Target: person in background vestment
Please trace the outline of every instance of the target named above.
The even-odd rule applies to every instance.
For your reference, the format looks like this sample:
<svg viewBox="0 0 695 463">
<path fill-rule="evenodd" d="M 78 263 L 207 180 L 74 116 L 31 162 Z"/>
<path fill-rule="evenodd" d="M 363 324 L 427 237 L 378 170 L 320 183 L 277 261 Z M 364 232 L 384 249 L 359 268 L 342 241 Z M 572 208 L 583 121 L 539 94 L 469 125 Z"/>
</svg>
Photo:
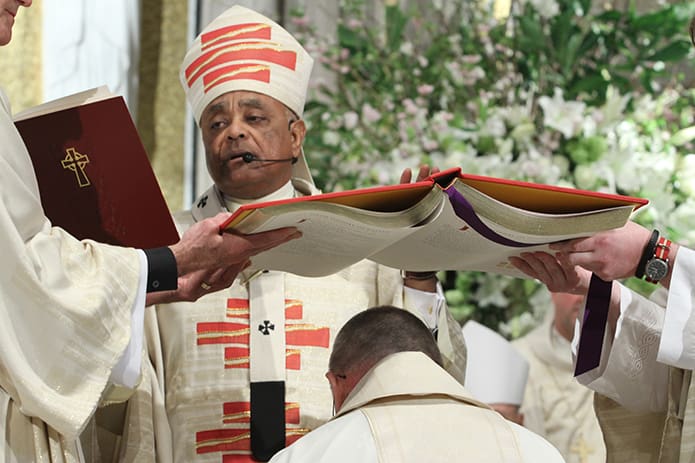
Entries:
<svg viewBox="0 0 695 463">
<path fill-rule="evenodd" d="M 558 448 L 568 463 L 603 463 L 606 459 L 603 437 L 593 407 L 593 392 L 580 384 L 574 379 L 571 345 L 576 319 L 584 301 L 584 296 L 568 293 L 550 293 L 552 307 L 548 310 L 541 324 L 526 335 L 514 340 L 512 344 L 529 362 L 529 375 L 521 409 L 525 417 L 524 426 L 542 436 Z"/>
</svg>

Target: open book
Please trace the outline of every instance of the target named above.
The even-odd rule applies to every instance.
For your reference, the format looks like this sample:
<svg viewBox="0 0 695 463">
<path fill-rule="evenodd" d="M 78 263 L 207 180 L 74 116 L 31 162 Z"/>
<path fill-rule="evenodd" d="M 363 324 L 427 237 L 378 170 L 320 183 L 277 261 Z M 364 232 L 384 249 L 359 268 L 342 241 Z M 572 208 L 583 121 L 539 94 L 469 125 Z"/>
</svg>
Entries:
<svg viewBox="0 0 695 463">
<path fill-rule="evenodd" d="M 15 115 L 15 124 L 28 149 L 37 179 L 44 212 L 54 225 L 64 228 L 79 239 L 93 239 L 105 243 L 142 248 L 151 248 L 176 243 L 178 234 L 138 133 L 122 97 L 111 94 L 106 87 L 100 87 L 42 104 Z"/>
<path fill-rule="evenodd" d="M 476 270 L 521 277 L 527 277 L 508 263 L 508 257 L 527 251 L 546 250 L 549 243 L 584 236 L 623 226 L 633 211 L 649 202 L 640 198 L 466 174 L 456 167 L 436 174 L 422 182 L 346 191 L 241 206 L 222 226 L 245 234 L 292 226 L 302 231 L 303 236 L 253 257 L 253 269 L 281 270 L 304 276 L 322 276 L 336 272 L 363 259 L 369 259 L 387 266 L 415 271 L 446 270 Z"/>
</svg>

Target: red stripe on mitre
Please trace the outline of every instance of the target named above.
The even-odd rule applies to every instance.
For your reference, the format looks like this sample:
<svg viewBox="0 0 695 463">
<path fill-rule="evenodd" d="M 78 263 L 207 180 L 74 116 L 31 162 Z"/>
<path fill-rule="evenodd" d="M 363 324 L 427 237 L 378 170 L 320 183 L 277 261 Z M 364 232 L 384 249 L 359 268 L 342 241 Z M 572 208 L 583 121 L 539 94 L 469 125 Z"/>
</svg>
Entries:
<svg viewBox="0 0 695 463">
<path fill-rule="evenodd" d="M 214 71 L 214 73 L 209 73 L 204 76 L 204 93 L 215 87 L 225 82 L 236 80 L 254 80 L 266 83 L 270 82 L 270 67 L 259 65 L 233 65 Z"/>
<path fill-rule="evenodd" d="M 245 23 L 224 27 L 205 33 L 201 35 L 201 49 L 205 50 L 220 43 L 234 40 L 251 39 L 269 40 L 271 37 L 271 25 L 260 23 Z"/>
<path fill-rule="evenodd" d="M 241 42 L 227 45 L 209 50 L 197 58 L 186 68 L 185 73 L 188 86 L 191 87 L 195 81 L 212 68 L 229 63 L 243 60 L 248 61 L 252 61 L 258 64 L 276 64 L 295 71 L 297 56 L 296 50 L 286 49 L 277 44 L 266 42 Z"/>
<path fill-rule="evenodd" d="M 220 429 L 196 432 L 196 453 L 198 454 L 227 451 L 240 450 L 250 450 L 250 433 L 248 429 Z"/>
</svg>

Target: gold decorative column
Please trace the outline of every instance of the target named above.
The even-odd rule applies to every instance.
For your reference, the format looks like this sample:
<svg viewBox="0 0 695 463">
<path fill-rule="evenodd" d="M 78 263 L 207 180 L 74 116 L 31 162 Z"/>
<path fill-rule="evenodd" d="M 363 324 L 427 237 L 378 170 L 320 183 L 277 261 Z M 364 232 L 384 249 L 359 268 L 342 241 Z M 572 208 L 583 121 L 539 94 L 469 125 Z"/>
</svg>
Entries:
<svg viewBox="0 0 695 463">
<path fill-rule="evenodd" d="M 183 190 L 184 155 L 184 125 L 186 105 L 185 97 L 178 78 L 178 71 L 187 47 L 187 2 L 179 0 L 143 0 L 140 60 L 140 75 L 137 126 L 166 200 L 172 212 L 188 206 L 182 204 Z"/>
</svg>

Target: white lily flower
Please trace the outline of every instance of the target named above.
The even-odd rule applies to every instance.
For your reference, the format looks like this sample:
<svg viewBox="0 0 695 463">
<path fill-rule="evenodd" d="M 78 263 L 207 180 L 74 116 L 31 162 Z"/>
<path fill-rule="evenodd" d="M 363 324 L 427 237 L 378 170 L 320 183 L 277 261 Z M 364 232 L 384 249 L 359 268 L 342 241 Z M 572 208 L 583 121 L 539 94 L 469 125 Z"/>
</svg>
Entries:
<svg viewBox="0 0 695 463">
<path fill-rule="evenodd" d="M 581 125 L 584 120 L 584 114 L 585 105 L 583 102 L 565 101 L 563 98 L 563 92 L 560 88 L 555 88 L 553 99 L 543 95 L 539 99 L 539 103 L 543 110 L 545 126 L 555 129 L 562 133 L 566 138 L 570 138 L 576 134 Z"/>
</svg>

